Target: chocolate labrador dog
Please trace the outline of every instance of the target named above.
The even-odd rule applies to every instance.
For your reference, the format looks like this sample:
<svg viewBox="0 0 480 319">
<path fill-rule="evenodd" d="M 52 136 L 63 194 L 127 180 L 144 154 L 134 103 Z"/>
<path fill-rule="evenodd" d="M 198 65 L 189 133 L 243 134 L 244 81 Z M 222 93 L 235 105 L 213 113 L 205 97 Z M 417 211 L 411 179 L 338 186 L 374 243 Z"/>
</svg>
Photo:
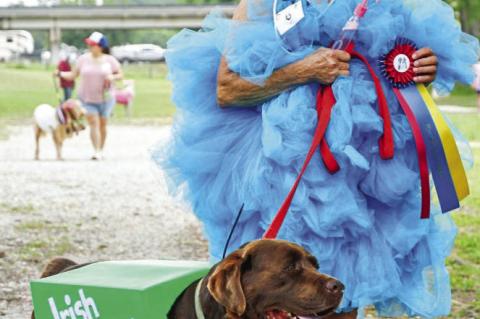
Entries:
<svg viewBox="0 0 480 319">
<path fill-rule="evenodd" d="M 341 301 L 344 287 L 342 283 L 333 278 L 318 272 L 318 264 L 315 258 L 300 246 L 286 241 L 278 240 L 257 240 L 246 244 L 215 265 L 205 277 L 193 283 L 182 292 L 173 305 L 168 314 L 168 319 L 246 319 L 335 318 L 356 318 L 334 313 Z M 66 259 L 59 258 L 52 261 L 46 268 L 41 277 L 44 277 L 83 266 Z"/>
<path fill-rule="evenodd" d="M 343 296 L 343 285 L 338 280 L 318 272 L 318 264 L 316 259 L 303 248 L 295 244 L 279 240 L 257 240 L 247 244 L 231 254 L 212 268 L 208 275 L 201 280 L 190 285 L 178 298 L 168 315 L 168 319 L 199 319 L 195 311 L 195 291 L 199 290 L 199 304 L 205 318 L 210 319 L 241 319 L 282 319 L 302 317 L 315 318 L 342 318 L 334 313 Z"/>
</svg>

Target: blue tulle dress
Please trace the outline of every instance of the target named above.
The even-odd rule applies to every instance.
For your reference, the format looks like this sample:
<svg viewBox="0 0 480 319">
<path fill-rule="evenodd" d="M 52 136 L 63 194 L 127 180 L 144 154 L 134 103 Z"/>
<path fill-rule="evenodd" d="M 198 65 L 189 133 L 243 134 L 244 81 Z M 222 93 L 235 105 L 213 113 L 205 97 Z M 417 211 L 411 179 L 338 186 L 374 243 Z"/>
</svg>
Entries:
<svg viewBox="0 0 480 319">
<path fill-rule="evenodd" d="M 276 69 L 310 54 L 318 45 L 328 46 L 339 34 L 342 27 L 352 14 L 358 0 L 337 0 L 325 13 L 322 5 L 304 1 L 305 17 L 295 28 L 297 40 L 308 44 L 295 54 L 287 53 L 280 37 L 274 32 L 272 20 L 272 0 L 251 0 L 248 4 L 248 22 L 232 21 L 214 13 L 207 17 L 201 31 L 183 30 L 169 41 L 166 59 L 173 88 L 173 100 L 177 108 L 171 140 L 167 146 L 161 145 L 154 153 L 154 158 L 165 171 L 172 191 L 181 192 L 203 224 L 213 260 L 220 260 L 226 239 L 240 206 L 245 203 L 245 210 L 232 239 L 230 250 L 238 248 L 242 243 L 262 237 L 296 178 L 307 153 L 317 121 L 314 99 L 319 85 L 313 83 L 292 88 L 261 104 L 248 108 L 220 108 L 216 101 L 216 83 L 218 66 L 222 54 L 226 57 L 230 68 L 246 79 L 260 85 Z M 298 243 L 318 257 L 321 271 L 339 278 L 347 286 L 340 310 L 344 311 L 374 304 L 380 315 L 397 316 L 404 314 L 431 318 L 450 313 L 451 291 L 445 261 L 451 250 L 457 230 L 448 214 L 443 214 L 432 204 L 433 216 L 428 220 L 420 220 L 420 186 L 416 151 L 410 127 L 389 85 L 384 85 L 392 118 L 396 153 L 392 160 L 381 160 L 377 141 L 383 130 L 381 118 L 378 114 L 375 89 L 364 65 L 353 60 L 351 67 L 351 76 L 339 78 L 333 85 L 337 103 L 334 107 L 326 138 L 342 169 L 334 176 L 327 172 L 317 152 L 301 182 L 279 237 Z M 431 47 L 439 59 L 439 71 L 434 85 L 438 91 L 449 92 L 456 81 L 470 83 L 474 80 L 471 66 L 477 61 L 478 45 L 476 39 L 462 33 L 451 8 L 439 0 L 385 1 L 376 4 L 373 0 L 357 35 L 357 49 L 375 64 L 376 58 L 390 50 L 397 37 L 402 36 L 414 40 L 419 47 Z"/>
</svg>

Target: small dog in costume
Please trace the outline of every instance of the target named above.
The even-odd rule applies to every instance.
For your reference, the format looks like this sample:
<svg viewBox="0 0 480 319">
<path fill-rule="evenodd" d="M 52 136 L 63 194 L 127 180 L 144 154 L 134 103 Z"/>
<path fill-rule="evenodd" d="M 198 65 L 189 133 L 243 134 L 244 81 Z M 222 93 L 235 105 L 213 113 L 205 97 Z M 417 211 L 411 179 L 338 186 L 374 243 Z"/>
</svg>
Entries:
<svg viewBox="0 0 480 319">
<path fill-rule="evenodd" d="M 57 160 L 62 160 L 62 148 L 64 140 L 85 129 L 85 127 L 81 121 L 84 117 L 87 111 L 83 108 L 78 100 L 69 99 L 56 108 L 53 107 L 47 104 L 42 104 L 37 106 L 34 111 L 34 133 L 36 146 L 35 149 L 35 159 L 38 160 L 40 152 L 40 137 L 51 132 L 56 149 Z"/>
</svg>

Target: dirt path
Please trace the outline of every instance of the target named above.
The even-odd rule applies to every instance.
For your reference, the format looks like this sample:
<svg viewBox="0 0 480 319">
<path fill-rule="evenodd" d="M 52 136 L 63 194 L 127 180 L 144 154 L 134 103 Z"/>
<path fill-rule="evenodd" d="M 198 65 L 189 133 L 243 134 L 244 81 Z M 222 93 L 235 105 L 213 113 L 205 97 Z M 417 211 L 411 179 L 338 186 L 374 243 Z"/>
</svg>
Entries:
<svg viewBox="0 0 480 319">
<path fill-rule="evenodd" d="M 49 137 L 42 140 L 41 161 L 33 161 L 33 135 L 31 126 L 9 127 L 10 138 L 0 142 L 0 318 L 27 318 L 31 309 L 28 281 L 37 277 L 45 262 L 53 256 L 63 255 L 79 261 L 106 259 L 207 259 L 207 246 L 201 234 L 199 224 L 183 205 L 168 196 L 162 175 L 149 158 L 149 148 L 160 139 L 165 141 L 168 136 L 168 127 L 156 126 L 111 126 L 105 160 L 96 162 L 89 160 L 90 146 L 86 132 L 64 144 L 64 162 L 55 161 L 53 144 Z"/>
</svg>

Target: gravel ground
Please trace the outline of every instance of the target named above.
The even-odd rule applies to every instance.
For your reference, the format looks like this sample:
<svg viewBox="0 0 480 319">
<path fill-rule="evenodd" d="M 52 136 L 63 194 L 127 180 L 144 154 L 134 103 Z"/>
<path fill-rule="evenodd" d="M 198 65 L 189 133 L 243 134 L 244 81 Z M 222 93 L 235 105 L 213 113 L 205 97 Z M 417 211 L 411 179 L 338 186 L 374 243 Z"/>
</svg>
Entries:
<svg viewBox="0 0 480 319">
<path fill-rule="evenodd" d="M 37 278 L 46 261 L 55 256 L 65 256 L 81 262 L 103 259 L 188 259 L 205 260 L 208 255 L 206 244 L 197 221 L 181 203 L 168 196 L 162 174 L 149 159 L 149 148 L 160 139 L 164 141 L 168 138 L 169 126 L 124 126 L 116 125 L 110 127 L 104 161 L 90 161 L 91 150 L 87 131 L 66 142 L 64 148 L 64 161 L 54 161 L 54 148 L 50 137 L 42 139 L 40 161 L 33 161 L 34 144 L 32 128 L 27 126 L 9 127 L 9 139 L 0 142 L 0 318 L 27 318 L 32 309 L 28 284 L 30 279 Z"/>
<path fill-rule="evenodd" d="M 105 159 L 101 161 L 90 161 L 91 149 L 87 131 L 64 144 L 64 161 L 56 161 L 53 143 L 49 137 L 42 139 L 40 161 L 33 161 L 34 144 L 32 128 L 27 126 L 8 127 L 9 139 L 0 141 L 0 318 L 16 319 L 29 318 L 32 307 L 29 288 L 29 280 L 38 277 L 46 262 L 54 256 L 63 256 L 82 262 L 97 260 L 158 259 L 183 259 L 206 260 L 208 256 L 207 244 L 201 232 L 199 223 L 190 212 L 188 207 L 168 195 L 162 173 L 150 159 L 149 149 L 158 142 L 167 141 L 170 126 L 131 126 L 115 125 L 110 127 Z M 369 310 L 368 319 L 377 319 Z"/>
</svg>

